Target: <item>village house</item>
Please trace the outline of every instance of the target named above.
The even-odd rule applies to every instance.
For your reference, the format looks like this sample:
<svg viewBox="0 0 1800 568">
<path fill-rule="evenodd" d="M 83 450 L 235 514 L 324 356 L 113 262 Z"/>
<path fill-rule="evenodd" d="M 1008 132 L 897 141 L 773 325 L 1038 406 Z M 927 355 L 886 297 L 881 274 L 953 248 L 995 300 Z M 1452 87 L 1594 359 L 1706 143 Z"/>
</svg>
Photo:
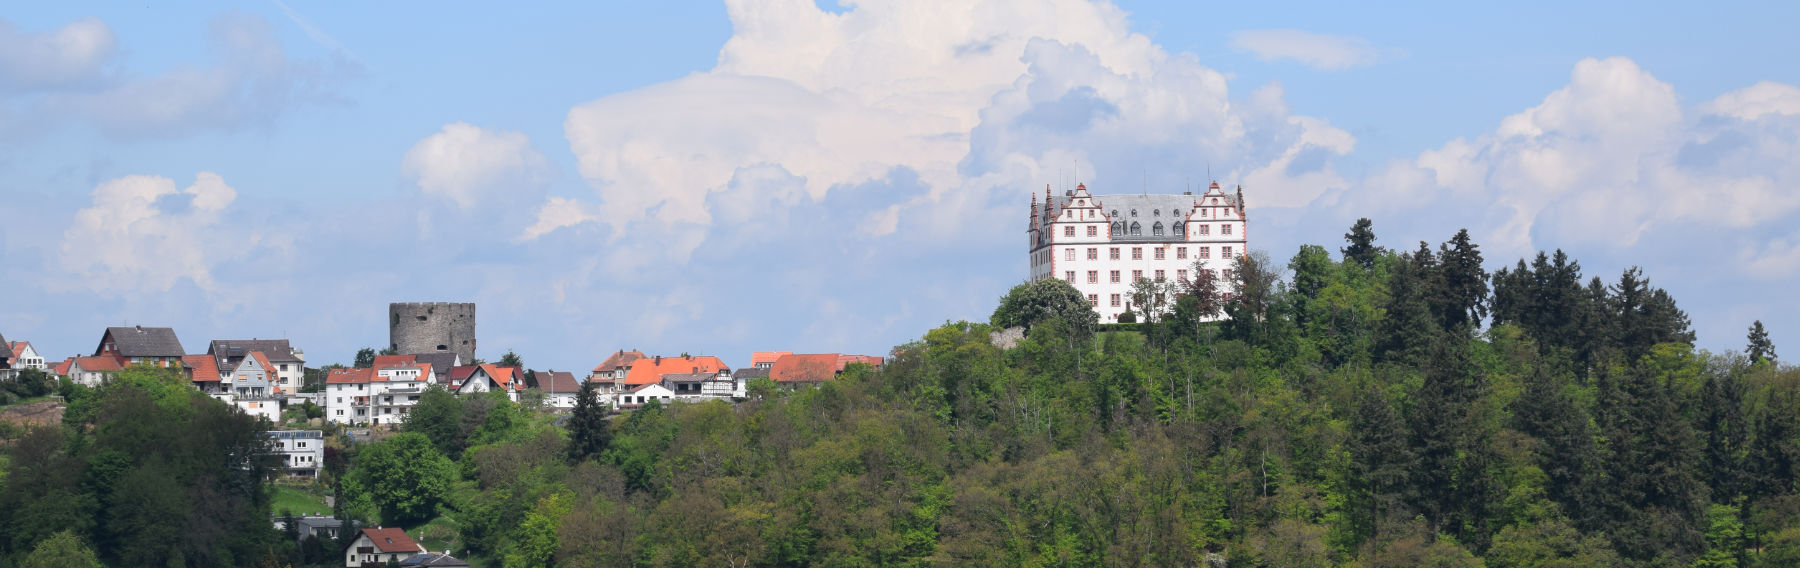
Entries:
<svg viewBox="0 0 1800 568">
<path fill-rule="evenodd" d="M 162 367 L 180 366 L 186 353 L 172 328 L 135 327 L 108 327 L 93 355 L 99 357 L 112 357 L 118 359 L 121 366 L 137 364 L 147 364 Z"/>
<path fill-rule="evenodd" d="M 272 422 L 279 422 L 283 395 L 275 365 L 260 351 L 251 351 L 230 369 L 220 368 L 221 382 L 219 390 L 227 394 L 223 397 L 217 397 L 250 415 L 265 418 Z"/>
<path fill-rule="evenodd" d="M 60 374 L 75 383 L 94 388 L 110 381 L 117 373 L 123 369 L 119 358 L 108 356 L 90 356 L 86 357 L 74 357 L 69 359 L 66 370 Z"/>
<path fill-rule="evenodd" d="M 344 551 L 346 568 L 380 568 L 390 563 L 396 563 L 425 551 L 424 547 L 405 534 L 402 528 L 365 528 L 360 530 L 357 537 Z"/>
<path fill-rule="evenodd" d="M 455 392 L 459 395 L 466 395 L 494 391 L 504 392 L 509 400 L 517 403 L 520 392 L 524 390 L 523 375 L 517 367 L 503 367 L 492 364 L 477 365 L 466 380 L 462 381 Z"/>
<path fill-rule="evenodd" d="M 666 404 L 674 400 L 674 392 L 658 383 L 651 383 L 637 386 L 618 395 L 616 406 L 621 409 L 636 408 L 653 401 L 659 401 Z"/>
<path fill-rule="evenodd" d="M 603 403 L 611 403 L 615 397 L 624 391 L 624 380 L 635 362 L 646 357 L 642 352 L 635 350 L 619 350 L 593 369 L 587 380 L 595 383 L 598 395 Z"/>
<path fill-rule="evenodd" d="M 267 361 L 274 366 L 276 378 L 275 383 L 286 394 L 297 394 L 304 385 L 304 352 L 291 346 L 288 340 L 267 340 L 254 339 L 250 340 L 211 340 L 206 354 L 215 358 L 215 366 L 226 371 L 232 370 L 252 352 L 260 352 Z"/>
<path fill-rule="evenodd" d="M 732 400 L 744 398 L 745 390 L 743 381 L 734 378 L 732 371 L 726 367 L 710 373 L 672 373 L 663 375 L 662 385 L 672 391 L 677 400 Z"/>
<path fill-rule="evenodd" d="M 9 378 L 13 373 L 12 362 L 15 357 L 14 353 L 9 343 L 5 340 L 3 335 L 0 335 L 0 379 Z"/>
<path fill-rule="evenodd" d="M 794 386 L 816 384 L 835 379 L 849 364 L 863 364 L 878 368 L 884 361 L 882 357 L 829 353 L 825 354 L 791 354 L 780 357 L 769 368 L 769 378 L 780 384 Z"/>
<path fill-rule="evenodd" d="M 274 443 L 276 453 L 284 458 L 285 473 L 289 476 L 310 478 L 315 477 L 324 460 L 324 436 L 321 430 L 273 430 L 266 433 Z M 327 511 L 293 511 L 298 514 L 311 513 L 321 513 Z"/>
<path fill-rule="evenodd" d="M 217 399 L 229 403 L 231 394 L 224 379 L 224 375 L 218 368 L 215 360 L 212 356 L 201 354 L 199 355 L 188 355 L 183 358 L 183 364 L 188 374 L 190 381 L 196 389 Z"/>
<path fill-rule="evenodd" d="M 10 344 L 10 348 L 12 360 L 10 366 L 15 371 L 27 369 L 48 370 L 46 361 L 28 341 L 17 341 Z M 4 337 L 0 337 L 0 345 L 5 343 Z"/>
<path fill-rule="evenodd" d="M 581 384 L 571 372 L 549 370 L 531 373 L 527 376 L 535 378 L 535 385 L 530 385 L 542 391 L 545 396 L 545 407 L 559 409 L 571 409 L 575 407 Z"/>
</svg>

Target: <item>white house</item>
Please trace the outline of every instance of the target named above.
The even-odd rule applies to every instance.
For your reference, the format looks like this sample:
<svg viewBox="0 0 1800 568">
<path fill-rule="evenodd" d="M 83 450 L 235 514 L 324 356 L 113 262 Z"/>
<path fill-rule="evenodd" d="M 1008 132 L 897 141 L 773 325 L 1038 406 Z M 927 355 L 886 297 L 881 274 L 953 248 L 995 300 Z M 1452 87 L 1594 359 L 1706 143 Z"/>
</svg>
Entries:
<svg viewBox="0 0 1800 568">
<path fill-rule="evenodd" d="M 269 340 L 254 339 L 250 340 L 211 340 L 206 354 L 215 358 L 215 366 L 221 369 L 233 369 L 252 352 L 261 352 L 268 363 L 272 365 L 275 377 L 274 381 L 286 395 L 292 396 L 298 393 L 304 385 L 304 352 L 292 346 L 288 340 Z"/>
<path fill-rule="evenodd" d="M 396 563 L 426 551 L 424 547 L 406 535 L 403 529 L 399 528 L 360 529 L 357 537 L 345 550 L 344 566 L 348 568 L 381 567 L 391 562 Z"/>
<path fill-rule="evenodd" d="M 745 397 L 744 381 L 735 379 L 730 368 L 721 368 L 715 372 L 685 373 L 672 373 L 663 375 L 661 385 L 674 393 L 675 398 L 686 400 L 710 400 L 715 399 L 728 401 Z"/>
<path fill-rule="evenodd" d="M 47 370 L 47 365 L 45 360 L 28 341 L 17 341 L 10 344 L 13 355 L 11 365 L 14 370 L 32 369 Z"/>
<path fill-rule="evenodd" d="M 400 424 L 417 403 L 422 392 L 437 381 L 430 365 L 422 363 L 407 363 L 393 360 L 380 362 L 376 368 L 332 369 L 327 376 L 323 394 L 327 420 L 344 424 Z"/>
<path fill-rule="evenodd" d="M 540 389 L 545 395 L 545 405 L 550 408 L 559 409 L 574 409 L 581 386 L 571 372 L 550 370 L 532 373 L 536 381 L 536 388 Z"/>
<path fill-rule="evenodd" d="M 659 401 L 666 404 L 675 400 L 675 392 L 657 383 L 638 386 L 617 396 L 618 408 L 635 408 L 654 400 Z"/>
<path fill-rule="evenodd" d="M 87 357 L 75 357 L 70 360 L 67 377 L 73 382 L 92 388 L 97 387 L 108 381 L 119 371 L 123 369 L 119 359 L 111 356 L 91 356 Z"/>
<path fill-rule="evenodd" d="M 516 367 L 502 367 L 491 364 L 483 364 L 475 367 L 468 379 L 463 380 L 456 392 L 460 395 L 497 391 L 505 392 L 509 400 L 517 402 L 519 393 L 524 389 L 523 378 Z"/>
<path fill-rule="evenodd" d="M 323 465 L 324 453 L 324 441 L 323 432 L 318 430 L 274 430 L 266 433 L 275 443 L 277 453 L 283 457 L 287 475 L 298 477 L 316 477 L 318 470 Z M 311 513 L 320 513 L 325 511 L 294 511 L 298 514 Z"/>
<path fill-rule="evenodd" d="M 1203 195 L 1116 194 L 1091 196 L 1083 184 L 1062 196 L 1052 197 L 1047 186 L 1041 211 L 1034 193 L 1028 230 L 1030 281 L 1063 278 L 1082 293 L 1098 313 L 1102 322 L 1114 322 L 1125 311 L 1142 309 L 1131 305 L 1132 285 L 1137 280 L 1188 282 L 1199 275 L 1189 272 L 1202 269 L 1217 277 L 1221 294 L 1231 295 L 1231 271 L 1236 258 L 1247 252 L 1246 219 L 1241 186 L 1235 195 L 1226 194 L 1215 181 Z"/>
<path fill-rule="evenodd" d="M 229 399 L 222 398 L 247 414 L 263 417 L 273 422 L 280 422 L 280 410 L 283 400 L 282 390 L 279 386 L 279 377 L 277 369 L 261 351 L 252 351 L 238 361 L 235 367 L 230 369 L 221 368 L 221 390 L 229 394 Z"/>
<path fill-rule="evenodd" d="M 325 402 L 326 419 L 335 423 L 356 425 L 369 423 L 371 418 L 372 383 L 375 376 L 374 368 L 340 368 L 328 370 L 323 391 Z"/>
</svg>

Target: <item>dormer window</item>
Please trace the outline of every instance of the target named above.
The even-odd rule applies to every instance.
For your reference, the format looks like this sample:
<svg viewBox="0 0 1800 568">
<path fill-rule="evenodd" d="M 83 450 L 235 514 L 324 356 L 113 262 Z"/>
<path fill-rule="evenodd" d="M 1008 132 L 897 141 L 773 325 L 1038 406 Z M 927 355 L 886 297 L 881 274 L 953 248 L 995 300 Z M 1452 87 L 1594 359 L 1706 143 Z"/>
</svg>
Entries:
<svg viewBox="0 0 1800 568">
<path fill-rule="evenodd" d="M 1139 224 L 1134 222 L 1130 227 L 1130 234 L 1134 236 L 1141 235 L 1141 228 Z"/>
<path fill-rule="evenodd" d="M 1113 210 L 1110 215 L 1111 217 L 1115 217 L 1115 218 L 1119 216 L 1119 214 L 1118 210 Z"/>
<path fill-rule="evenodd" d="M 1139 215 L 1138 214 L 1137 210 L 1133 209 L 1130 213 L 1131 217 L 1135 217 Z"/>
<path fill-rule="evenodd" d="M 1160 209 L 1156 209 L 1158 210 L 1153 210 L 1153 216 L 1160 216 Z"/>
<path fill-rule="evenodd" d="M 1159 221 L 1153 225 L 1153 236 L 1161 236 L 1164 234 L 1164 230 L 1163 226 Z"/>
</svg>

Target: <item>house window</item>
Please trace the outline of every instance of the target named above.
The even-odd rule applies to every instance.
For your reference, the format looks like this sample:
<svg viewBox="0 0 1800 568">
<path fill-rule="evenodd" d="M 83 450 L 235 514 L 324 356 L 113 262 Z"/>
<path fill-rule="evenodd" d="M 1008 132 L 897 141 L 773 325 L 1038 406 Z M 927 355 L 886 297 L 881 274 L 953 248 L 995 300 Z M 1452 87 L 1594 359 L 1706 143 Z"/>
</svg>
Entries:
<svg viewBox="0 0 1800 568">
<path fill-rule="evenodd" d="M 1066 237 L 1075 237 L 1075 228 L 1072 226 L 1066 226 L 1064 232 Z"/>
<path fill-rule="evenodd" d="M 1196 234 L 1199 235 L 1210 235 L 1210 224 L 1198 224 Z"/>
<path fill-rule="evenodd" d="M 1222 270 L 1222 276 L 1224 279 L 1229 280 L 1232 278 L 1232 269 L 1227 268 Z"/>
<path fill-rule="evenodd" d="M 1110 294 L 1111 306 L 1113 307 L 1117 307 L 1121 306 L 1121 294 L 1115 294 Z"/>
<path fill-rule="evenodd" d="M 1120 247 L 1111 247 L 1109 252 L 1110 260 L 1120 260 Z"/>
<path fill-rule="evenodd" d="M 1087 260 L 1098 260 L 1098 249 L 1095 247 L 1089 247 L 1087 250 Z"/>
<path fill-rule="evenodd" d="M 1176 259 L 1187 259 L 1187 247 L 1177 247 L 1176 252 L 1177 250 Z"/>
<path fill-rule="evenodd" d="M 1165 280 L 1165 271 L 1159 269 L 1154 272 L 1156 281 L 1160 282 Z"/>
<path fill-rule="evenodd" d="M 1091 306 L 1097 306 L 1098 298 L 1097 294 L 1089 294 L 1088 297 Z"/>
<path fill-rule="evenodd" d="M 1120 270 L 1111 270 L 1110 273 L 1110 279 L 1111 283 L 1120 283 Z"/>
<path fill-rule="evenodd" d="M 1221 225 L 1221 235 L 1232 235 L 1232 226 L 1228 224 Z"/>
<path fill-rule="evenodd" d="M 1089 270 L 1088 273 L 1088 277 L 1087 279 L 1088 283 L 1098 283 L 1099 278 L 1097 270 Z"/>
<path fill-rule="evenodd" d="M 1221 253 L 1220 258 L 1225 259 L 1232 258 L 1232 247 L 1226 246 L 1221 248 Z"/>
<path fill-rule="evenodd" d="M 1165 249 L 1160 247 L 1154 249 L 1154 258 L 1157 260 L 1165 260 Z"/>
<path fill-rule="evenodd" d="M 1179 269 L 1177 272 L 1177 279 L 1182 282 L 1187 282 L 1188 277 L 1187 274 L 1187 270 L 1183 269 Z"/>
<path fill-rule="evenodd" d="M 1088 237 L 1093 237 L 1097 236 L 1097 227 L 1093 225 L 1088 225 L 1086 231 Z"/>
<path fill-rule="evenodd" d="M 1138 223 L 1134 222 L 1130 225 L 1130 235 L 1135 236 L 1141 235 L 1141 227 Z"/>
<path fill-rule="evenodd" d="M 1142 260 L 1143 257 L 1142 252 L 1142 247 L 1132 247 L 1132 260 Z"/>
<path fill-rule="evenodd" d="M 1203 246 L 1197 248 L 1197 258 L 1202 259 L 1210 259 L 1210 247 Z"/>
<path fill-rule="evenodd" d="M 1185 223 L 1178 222 L 1173 224 L 1172 228 L 1175 235 L 1185 235 Z"/>
<path fill-rule="evenodd" d="M 1075 271 L 1065 271 L 1065 280 L 1072 283 L 1075 282 Z"/>
<path fill-rule="evenodd" d="M 1065 261 L 1072 261 L 1076 260 L 1076 252 L 1074 248 L 1066 248 L 1065 251 Z"/>
<path fill-rule="evenodd" d="M 1132 278 L 1133 282 L 1143 279 L 1143 270 L 1133 270 L 1132 273 L 1133 274 Z"/>
</svg>

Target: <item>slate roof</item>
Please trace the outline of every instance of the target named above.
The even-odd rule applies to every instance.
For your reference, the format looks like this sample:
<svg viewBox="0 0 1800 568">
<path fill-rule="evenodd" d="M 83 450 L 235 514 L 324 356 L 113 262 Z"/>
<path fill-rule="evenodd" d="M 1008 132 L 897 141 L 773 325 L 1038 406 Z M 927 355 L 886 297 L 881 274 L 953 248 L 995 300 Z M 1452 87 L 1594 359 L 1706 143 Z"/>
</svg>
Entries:
<svg viewBox="0 0 1800 568">
<path fill-rule="evenodd" d="M 373 529 L 363 528 L 360 532 L 371 541 L 376 549 L 382 553 L 421 552 L 425 549 L 404 533 L 402 528 L 381 528 Z"/>
<path fill-rule="evenodd" d="M 739 369 L 734 372 L 734 377 L 737 378 L 747 380 L 758 378 L 768 378 L 770 375 L 770 368 L 761 368 L 753 367 L 749 368 Z"/>
<path fill-rule="evenodd" d="M 207 353 L 223 359 L 228 358 L 235 362 L 253 351 L 261 351 L 269 361 L 277 363 L 293 363 L 302 361 L 295 353 L 288 339 L 268 340 L 254 339 L 250 340 L 211 340 Z"/>
<path fill-rule="evenodd" d="M 442 353 L 434 353 L 414 354 L 415 361 L 419 363 L 427 363 L 432 366 L 434 374 L 440 377 L 448 376 L 452 368 L 456 365 L 457 354 L 453 352 L 446 352 Z"/>
<path fill-rule="evenodd" d="M 662 375 L 663 382 L 674 383 L 694 383 L 705 382 L 713 379 L 717 376 L 716 373 L 671 373 Z"/>
<path fill-rule="evenodd" d="M 135 357 L 166 357 L 177 358 L 187 355 L 171 327 L 109 327 L 103 336 L 101 343 L 95 350 L 95 355 L 100 355 L 108 337 L 110 337 L 120 356 L 128 358 Z"/>
<path fill-rule="evenodd" d="M 538 388 L 546 393 L 557 394 L 575 393 L 579 391 L 581 384 L 571 372 L 565 371 L 542 371 L 535 373 Z"/>
</svg>

